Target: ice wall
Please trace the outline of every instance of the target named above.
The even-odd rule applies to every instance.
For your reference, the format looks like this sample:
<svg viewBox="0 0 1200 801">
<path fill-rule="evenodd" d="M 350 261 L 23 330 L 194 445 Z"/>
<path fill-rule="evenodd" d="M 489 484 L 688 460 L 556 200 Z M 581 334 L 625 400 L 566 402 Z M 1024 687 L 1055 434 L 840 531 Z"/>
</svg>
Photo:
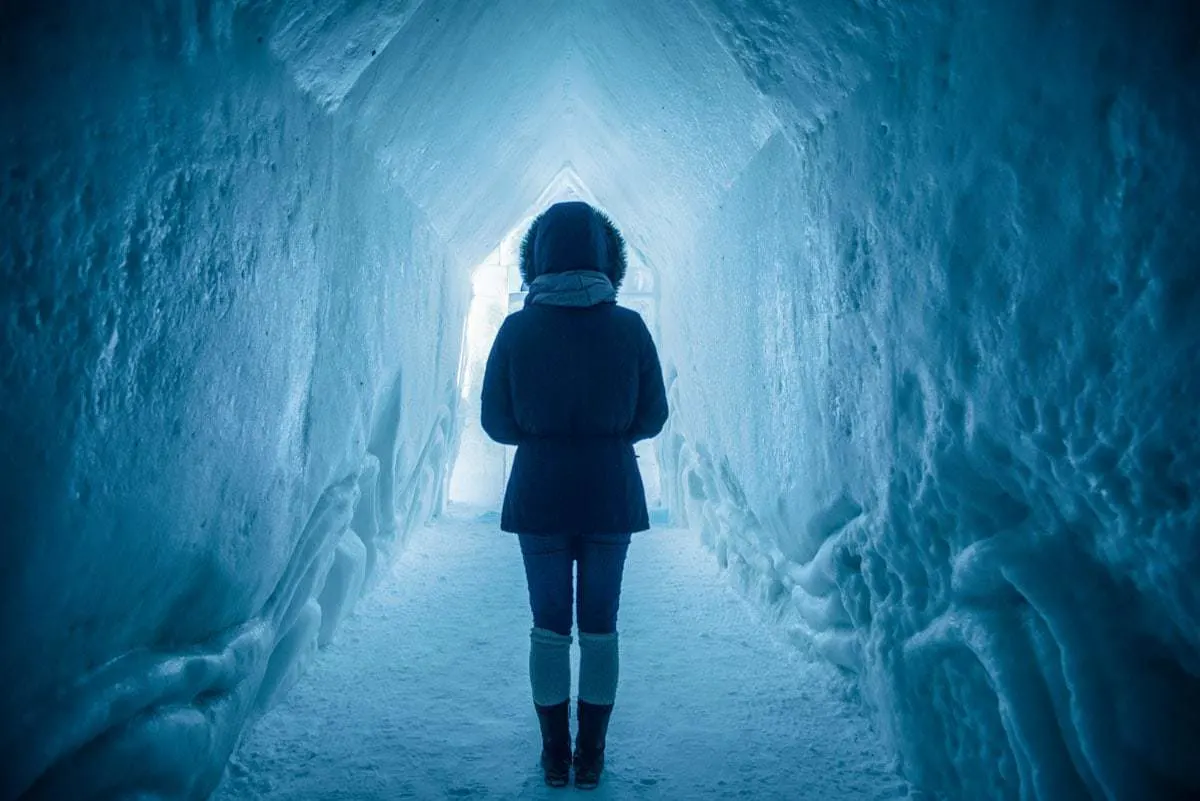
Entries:
<svg viewBox="0 0 1200 801">
<path fill-rule="evenodd" d="M 662 269 L 662 328 L 674 414 L 662 446 L 676 477 L 668 493 L 752 592 L 804 643 L 856 675 L 913 781 L 948 798 L 1168 799 L 1200 796 L 1200 719 L 1191 713 L 1200 701 L 1200 536 L 1200 447 L 1194 406 L 1200 394 L 1200 173 L 1195 14 L 1183 4 L 1151 3 L 1134 12 L 1117 3 L 846 4 L 729 1 L 702 4 L 714 30 L 775 106 L 783 126 L 709 215 L 684 270 Z"/>
<path fill-rule="evenodd" d="M 388 548 L 428 514 L 437 501 L 453 404 L 459 337 L 469 290 L 429 220 L 338 117 L 271 53 L 279 27 L 239 4 L 5 4 L 2 20 L 3 81 L 2 362 L 0 502 L 5 518 L 0 557 L 0 798 L 206 797 L 247 719 L 279 697 L 319 642 L 326 642 Z"/>
</svg>

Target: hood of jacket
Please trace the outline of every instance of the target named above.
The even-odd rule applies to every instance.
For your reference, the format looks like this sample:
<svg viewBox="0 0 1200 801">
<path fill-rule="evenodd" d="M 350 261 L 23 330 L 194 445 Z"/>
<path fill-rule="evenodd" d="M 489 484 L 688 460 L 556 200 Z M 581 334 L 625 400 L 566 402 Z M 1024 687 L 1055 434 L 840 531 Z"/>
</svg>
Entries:
<svg viewBox="0 0 1200 801">
<path fill-rule="evenodd" d="M 560 273 L 592 270 L 605 274 L 615 289 L 619 288 L 627 268 L 625 242 L 618 229 L 608 217 L 588 204 L 580 201 L 569 201 L 553 205 L 534 220 L 522 242 L 520 254 L 520 272 L 526 284 L 531 285 L 539 276 Z"/>
</svg>

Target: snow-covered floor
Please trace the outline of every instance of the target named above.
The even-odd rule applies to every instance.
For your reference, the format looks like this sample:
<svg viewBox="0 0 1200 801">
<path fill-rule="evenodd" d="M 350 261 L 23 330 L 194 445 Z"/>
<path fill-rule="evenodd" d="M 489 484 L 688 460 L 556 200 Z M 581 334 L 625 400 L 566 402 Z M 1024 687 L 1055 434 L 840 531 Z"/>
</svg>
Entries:
<svg viewBox="0 0 1200 801">
<path fill-rule="evenodd" d="M 538 740 L 527 680 L 529 614 L 516 538 L 499 532 L 494 519 L 459 517 L 419 529 L 393 567 L 285 701 L 256 725 L 233 759 L 215 799 L 326 799 L 553 798 L 582 791 L 544 788 L 537 766 Z M 621 610 L 622 678 L 609 738 L 608 771 L 593 799 L 785 799 L 789 801 L 867 801 L 905 796 L 905 784 L 892 773 L 880 742 L 857 709 L 843 698 L 831 673 L 781 642 L 718 573 L 714 560 L 688 531 L 657 529 L 637 536 L 630 551 Z"/>
</svg>

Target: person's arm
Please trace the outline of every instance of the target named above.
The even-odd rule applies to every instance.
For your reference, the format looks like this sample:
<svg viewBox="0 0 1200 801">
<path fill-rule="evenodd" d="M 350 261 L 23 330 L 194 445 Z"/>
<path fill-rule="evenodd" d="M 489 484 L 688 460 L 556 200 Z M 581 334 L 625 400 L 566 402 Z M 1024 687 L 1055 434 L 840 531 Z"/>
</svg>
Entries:
<svg viewBox="0 0 1200 801">
<path fill-rule="evenodd" d="M 514 416 L 510 380 L 508 351 L 504 325 L 502 325 L 490 352 L 486 365 L 481 394 L 481 423 L 485 432 L 495 441 L 507 445 L 519 445 L 520 431 Z"/>
<path fill-rule="evenodd" d="M 643 341 L 640 358 L 638 389 L 638 397 L 634 422 L 629 432 L 630 441 L 635 443 L 641 440 L 652 438 L 660 433 L 668 417 L 668 407 L 662 373 L 656 347 L 650 334 L 643 321 Z"/>
</svg>

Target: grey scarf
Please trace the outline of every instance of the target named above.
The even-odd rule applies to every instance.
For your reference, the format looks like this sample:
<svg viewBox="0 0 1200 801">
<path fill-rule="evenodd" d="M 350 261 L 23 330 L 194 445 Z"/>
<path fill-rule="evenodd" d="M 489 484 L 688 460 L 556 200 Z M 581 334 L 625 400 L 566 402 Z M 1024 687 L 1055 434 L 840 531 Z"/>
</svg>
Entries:
<svg viewBox="0 0 1200 801">
<path fill-rule="evenodd" d="M 616 292 L 609 278 L 601 272 L 590 270 L 577 270 L 559 273 L 550 273 L 537 277 L 530 286 L 526 301 L 526 306 L 536 304 L 569 307 L 589 307 L 605 303 L 615 303 Z"/>
</svg>

